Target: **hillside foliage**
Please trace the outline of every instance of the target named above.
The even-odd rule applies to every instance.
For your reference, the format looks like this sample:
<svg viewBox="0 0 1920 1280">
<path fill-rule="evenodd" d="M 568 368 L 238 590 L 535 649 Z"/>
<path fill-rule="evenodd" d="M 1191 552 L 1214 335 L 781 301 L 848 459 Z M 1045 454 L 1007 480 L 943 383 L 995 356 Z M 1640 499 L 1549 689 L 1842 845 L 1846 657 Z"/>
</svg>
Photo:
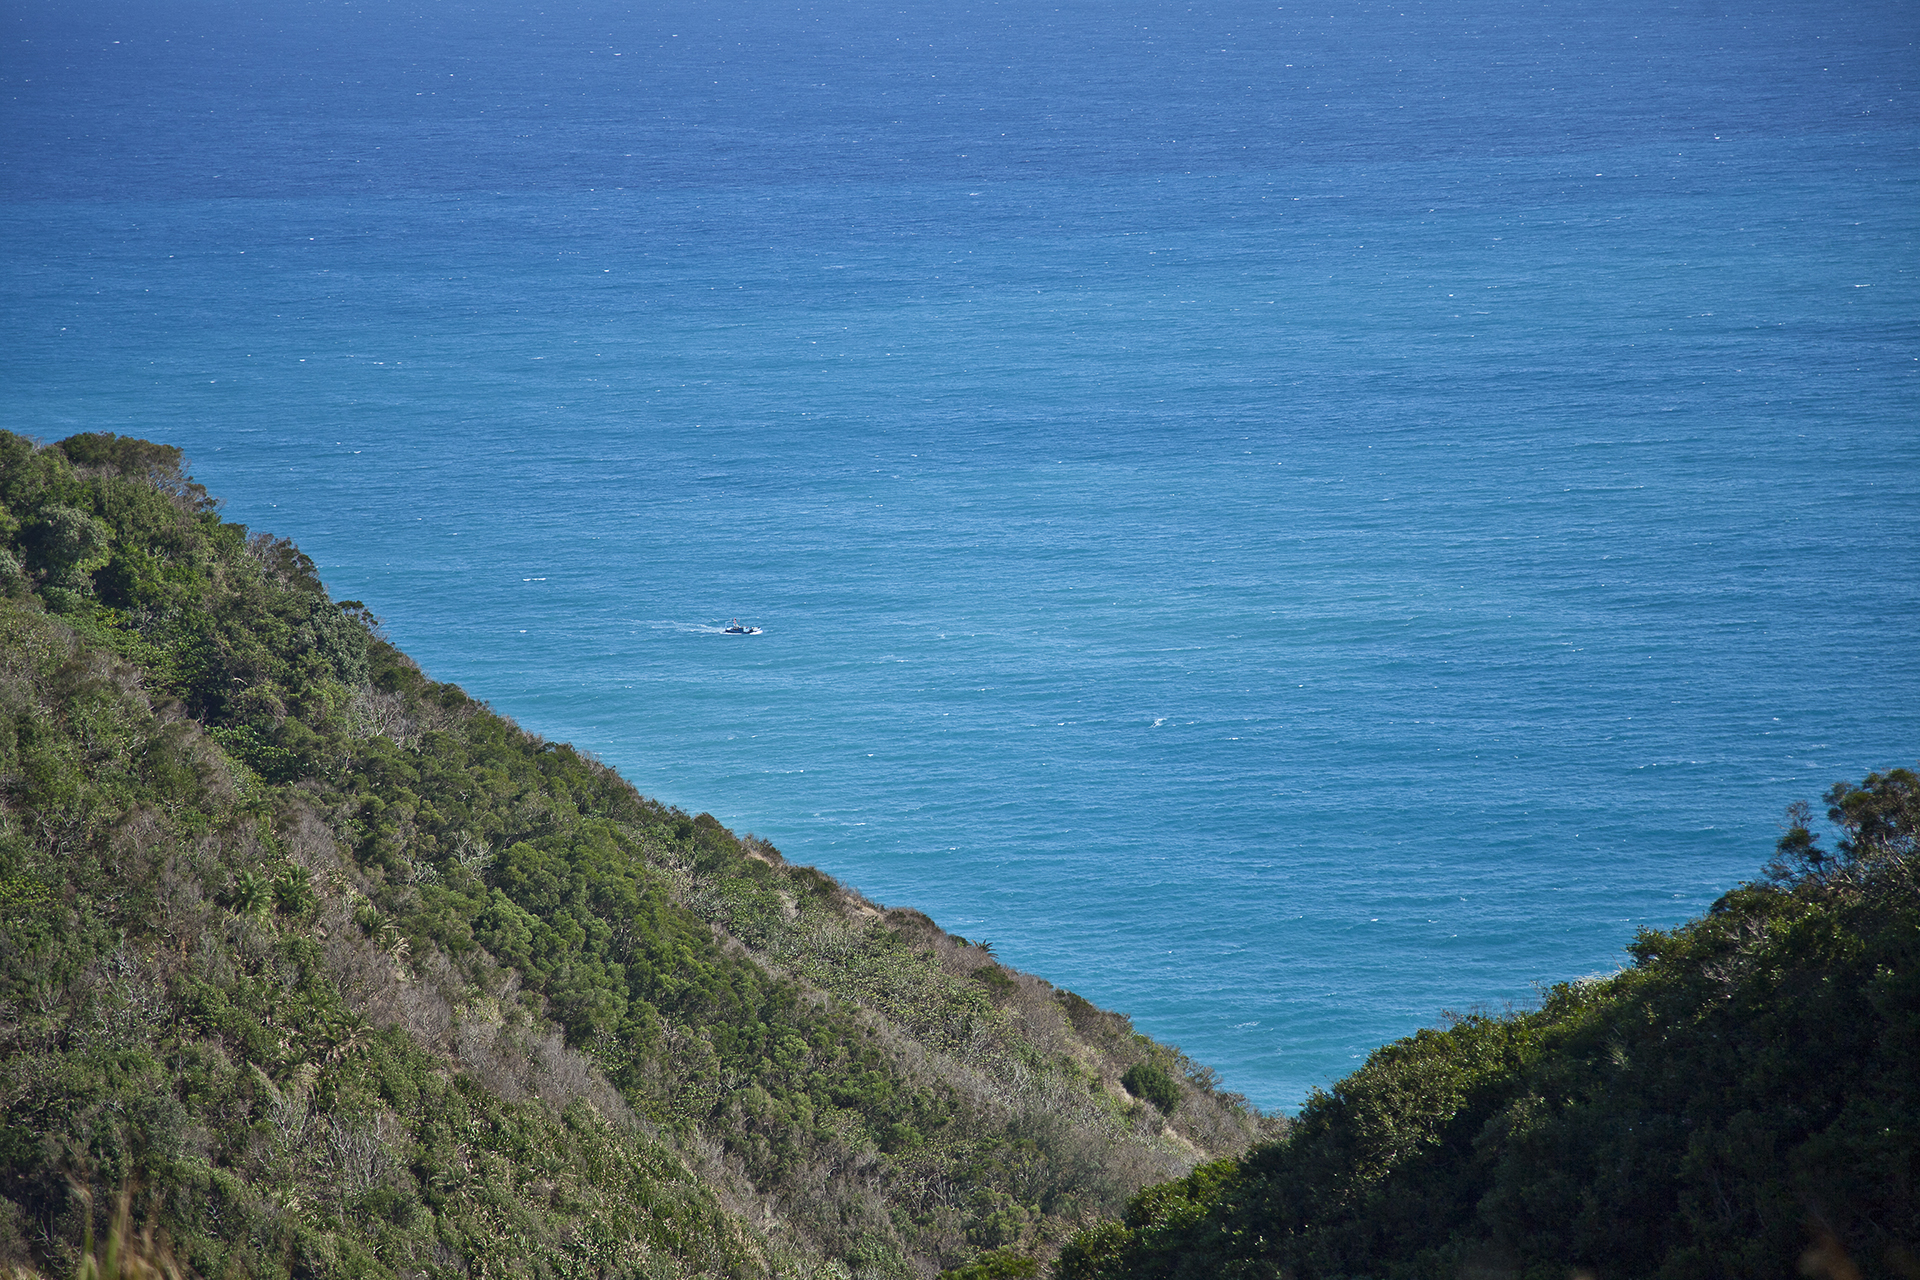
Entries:
<svg viewBox="0 0 1920 1280">
<path fill-rule="evenodd" d="M 1726 894 L 1707 915 L 1670 932 L 1644 930 L 1630 948 L 1633 965 L 1609 979 L 1553 986 L 1537 1009 L 1508 1016 L 1467 1016 L 1381 1048 L 1356 1072 L 1308 1102 L 1287 1137 L 1140 1193 L 1121 1218 L 1082 1232 L 1057 1259 L 1057 1280 L 1238 1280 L 1483 1277 L 1708 1280 L 1760 1275 L 1920 1276 L 1920 1010 L 1920 777 L 1898 768 L 1827 793 L 1838 845 L 1826 851 L 1811 831 L 1812 808 L 1796 804 L 1766 878 Z"/>
<path fill-rule="evenodd" d="M 1009 969 L 913 910 L 887 910 L 753 838 L 647 799 L 587 754 L 528 735 L 454 686 L 434 682 L 387 642 L 359 602 L 334 602 L 297 546 L 226 522 L 166 445 L 91 433 L 48 447 L 0 432 L 0 1056 L 0 1264 L 68 1274 L 120 1193 L 191 1272 L 209 1276 L 541 1275 L 930 1277 L 942 1269 L 1027 1275 L 1074 1229 L 1205 1158 L 1238 1153 L 1275 1124 L 1212 1086 L 1211 1074 L 1070 993 Z M 1120 1083 L 1154 1079 L 1153 1105 Z"/>
</svg>

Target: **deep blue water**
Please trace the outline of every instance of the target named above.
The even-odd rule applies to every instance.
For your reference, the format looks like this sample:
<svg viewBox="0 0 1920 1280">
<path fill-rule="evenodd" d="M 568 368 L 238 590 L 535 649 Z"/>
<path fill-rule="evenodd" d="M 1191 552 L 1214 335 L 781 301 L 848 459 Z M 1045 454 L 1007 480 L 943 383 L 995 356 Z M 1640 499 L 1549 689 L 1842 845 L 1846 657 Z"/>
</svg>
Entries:
<svg viewBox="0 0 1920 1280">
<path fill-rule="evenodd" d="M 17 0 L 0 15 L 0 393 L 7 427 L 45 438 L 105 429 L 180 443 L 235 519 L 298 539 L 340 597 L 364 598 L 408 652 L 536 731 L 595 751 L 649 793 L 755 832 L 890 904 L 907 904 L 1184 1047 L 1262 1105 L 1291 1108 L 1380 1043 L 1454 1010 L 1528 1001 L 1536 985 L 1615 968 L 1636 928 L 1679 922 L 1765 862 L 1785 803 L 1920 755 L 1920 154 L 1915 7 L 1900 3 L 1500 3 L 777 5 L 102 4 Z M 766 635 L 716 635 L 737 614 Z"/>
</svg>

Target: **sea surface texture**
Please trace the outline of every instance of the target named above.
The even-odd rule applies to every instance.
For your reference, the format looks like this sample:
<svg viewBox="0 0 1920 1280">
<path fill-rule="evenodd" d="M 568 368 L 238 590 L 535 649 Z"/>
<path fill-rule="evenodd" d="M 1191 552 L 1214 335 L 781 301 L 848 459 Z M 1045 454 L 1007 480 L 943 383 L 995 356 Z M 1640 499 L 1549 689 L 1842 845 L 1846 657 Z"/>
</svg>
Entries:
<svg viewBox="0 0 1920 1280">
<path fill-rule="evenodd" d="M 6 426 L 47 440 L 98 429 L 179 443 L 234 520 L 298 540 L 339 596 L 363 599 L 410 654 L 538 733 L 592 750 L 650 794 L 755 833 L 892 905 L 907 905 L 1181 1046 L 1263 1107 L 1293 1109 L 1391 1036 L 1620 965 L 1637 928 L 1675 924 L 1763 866 L 1786 803 L 1920 755 L 1920 7 L 1901 0 L 1322 0 L 697 3 L 13 0 L 0 15 L 0 397 Z"/>
</svg>

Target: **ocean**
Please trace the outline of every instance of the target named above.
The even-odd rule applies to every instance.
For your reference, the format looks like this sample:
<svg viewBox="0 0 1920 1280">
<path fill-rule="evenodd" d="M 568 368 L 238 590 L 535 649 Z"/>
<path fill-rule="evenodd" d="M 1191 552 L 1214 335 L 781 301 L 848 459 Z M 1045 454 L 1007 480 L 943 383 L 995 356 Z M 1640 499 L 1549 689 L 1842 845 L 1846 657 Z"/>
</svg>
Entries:
<svg viewBox="0 0 1920 1280">
<path fill-rule="evenodd" d="M 1685 920 L 1767 862 L 1785 804 L 1920 756 L 1920 8 L 1887 2 L 1062 3 L 479 3 L 16 0 L 0 18 L 0 402 L 6 427 L 47 440 L 97 429 L 178 443 L 233 519 L 298 541 L 338 597 L 364 600 L 408 653 L 533 731 L 597 754 L 650 795 L 756 834 L 890 905 L 908 905 L 1184 1050 L 1265 1109 L 1293 1110 L 1384 1042 L 1456 1012 L 1524 1007 L 1544 985 L 1617 969 L 1635 932 Z"/>
</svg>

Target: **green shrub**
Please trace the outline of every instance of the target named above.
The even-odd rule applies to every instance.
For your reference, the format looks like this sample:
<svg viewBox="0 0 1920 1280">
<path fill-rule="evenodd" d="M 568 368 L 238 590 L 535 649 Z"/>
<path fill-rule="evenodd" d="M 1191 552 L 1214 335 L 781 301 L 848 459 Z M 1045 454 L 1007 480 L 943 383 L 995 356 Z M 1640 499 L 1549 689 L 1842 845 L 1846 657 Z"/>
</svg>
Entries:
<svg viewBox="0 0 1920 1280">
<path fill-rule="evenodd" d="M 1039 1275 L 1039 1263 L 1034 1259 L 1010 1250 L 996 1250 L 982 1255 L 970 1264 L 941 1272 L 938 1280 L 1028 1280 Z"/>
<path fill-rule="evenodd" d="M 1132 1095 L 1151 1103 L 1163 1113 L 1170 1114 L 1177 1108 L 1181 1094 L 1178 1086 L 1168 1071 L 1156 1062 L 1144 1061 L 1129 1067 L 1122 1077 L 1122 1084 Z"/>
<path fill-rule="evenodd" d="M 985 988 L 994 1000 L 1004 1000 L 1013 994 L 1018 984 L 997 964 L 982 965 L 973 971 L 971 978 Z"/>
</svg>

